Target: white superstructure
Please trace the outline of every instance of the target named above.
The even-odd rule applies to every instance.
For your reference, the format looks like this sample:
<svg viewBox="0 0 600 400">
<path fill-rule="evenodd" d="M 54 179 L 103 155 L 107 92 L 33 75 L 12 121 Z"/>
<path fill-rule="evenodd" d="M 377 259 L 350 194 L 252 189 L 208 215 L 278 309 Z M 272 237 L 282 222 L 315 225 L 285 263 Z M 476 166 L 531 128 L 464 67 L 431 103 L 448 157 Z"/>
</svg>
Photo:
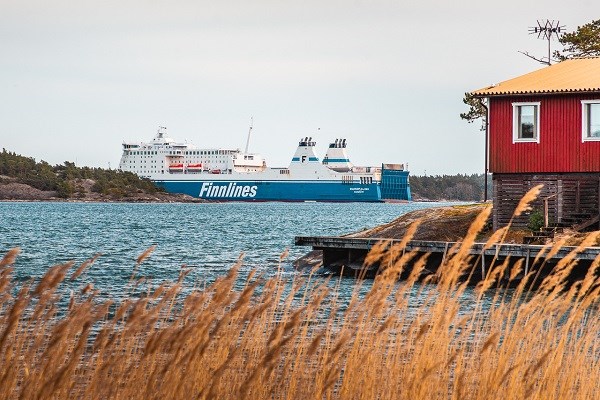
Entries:
<svg viewBox="0 0 600 400">
<path fill-rule="evenodd" d="M 202 173 L 225 174 L 234 172 L 245 173 L 259 172 L 266 169 L 266 162 L 261 155 L 253 153 L 243 153 L 238 149 L 225 149 L 221 148 L 205 149 L 200 149 L 192 144 L 184 143 L 179 143 L 167 136 L 165 127 L 160 127 L 150 143 L 123 143 L 123 151 L 119 165 L 119 170 L 132 172 L 142 177 L 153 179 L 163 174 L 197 174 Z"/>
</svg>

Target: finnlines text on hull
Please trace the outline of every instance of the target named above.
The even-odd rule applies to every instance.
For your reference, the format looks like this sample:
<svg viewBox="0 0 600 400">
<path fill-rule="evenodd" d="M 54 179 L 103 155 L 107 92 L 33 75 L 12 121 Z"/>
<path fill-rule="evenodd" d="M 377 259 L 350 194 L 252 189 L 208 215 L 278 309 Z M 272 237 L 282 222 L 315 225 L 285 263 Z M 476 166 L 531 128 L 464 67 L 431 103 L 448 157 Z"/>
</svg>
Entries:
<svg viewBox="0 0 600 400">
<path fill-rule="evenodd" d="M 235 183 L 230 183 L 227 185 L 213 185 L 213 183 L 208 182 L 204 182 L 202 186 L 198 197 L 202 198 L 205 197 L 221 197 L 225 198 L 229 197 L 240 198 L 240 197 L 244 198 L 248 197 L 252 198 L 256 197 L 258 187 L 256 185 L 252 186 L 246 185 L 242 186 Z"/>
</svg>

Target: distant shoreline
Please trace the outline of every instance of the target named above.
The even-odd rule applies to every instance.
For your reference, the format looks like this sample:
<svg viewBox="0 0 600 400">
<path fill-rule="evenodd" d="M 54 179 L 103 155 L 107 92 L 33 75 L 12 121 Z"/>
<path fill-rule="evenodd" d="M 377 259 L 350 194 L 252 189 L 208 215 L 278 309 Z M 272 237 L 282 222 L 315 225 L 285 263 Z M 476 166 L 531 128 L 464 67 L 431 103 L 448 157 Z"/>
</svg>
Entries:
<svg viewBox="0 0 600 400">
<path fill-rule="evenodd" d="M 0 199 L 0 203 L 95 203 L 99 204 L 114 203 L 151 204 L 175 204 L 210 203 L 210 201 L 199 199 L 180 199 L 166 200 L 158 199 L 154 200 L 146 199 L 135 200 L 131 199 L 106 199 L 102 200 L 96 199 L 72 199 L 51 198 L 47 199 Z"/>
<path fill-rule="evenodd" d="M 88 187 L 80 197 L 76 196 L 65 198 L 58 197 L 56 191 L 43 191 L 26 184 L 14 182 L 8 183 L 0 184 L 0 202 L 54 202 L 77 203 L 203 203 L 207 201 L 205 200 L 182 194 L 174 194 L 162 192 L 148 193 L 144 192 L 140 192 L 116 198 L 112 196 L 93 192 Z"/>
</svg>

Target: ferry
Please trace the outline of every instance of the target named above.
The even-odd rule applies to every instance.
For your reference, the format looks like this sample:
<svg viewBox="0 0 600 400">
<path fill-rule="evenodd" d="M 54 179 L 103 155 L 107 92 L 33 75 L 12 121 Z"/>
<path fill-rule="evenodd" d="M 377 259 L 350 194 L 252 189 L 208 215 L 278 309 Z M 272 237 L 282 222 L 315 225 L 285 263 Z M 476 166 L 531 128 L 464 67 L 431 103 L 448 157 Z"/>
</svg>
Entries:
<svg viewBox="0 0 600 400">
<path fill-rule="evenodd" d="M 191 144 L 178 142 L 167 135 L 165 127 L 160 127 L 151 142 L 132 143 L 124 142 L 119 167 L 120 171 L 128 171 L 151 180 L 158 186 L 171 193 L 181 193 L 208 200 L 223 201 L 371 202 L 411 200 L 409 173 L 402 164 L 383 164 L 373 167 L 353 166 L 347 154 L 347 142 L 345 138 L 337 139 L 329 144 L 325 157 L 320 161 L 315 151 L 316 142 L 310 137 L 301 138 L 288 167 L 276 168 L 268 167 L 266 161 L 260 154 L 248 152 L 249 133 L 245 151 L 229 148 L 199 148 Z"/>
</svg>

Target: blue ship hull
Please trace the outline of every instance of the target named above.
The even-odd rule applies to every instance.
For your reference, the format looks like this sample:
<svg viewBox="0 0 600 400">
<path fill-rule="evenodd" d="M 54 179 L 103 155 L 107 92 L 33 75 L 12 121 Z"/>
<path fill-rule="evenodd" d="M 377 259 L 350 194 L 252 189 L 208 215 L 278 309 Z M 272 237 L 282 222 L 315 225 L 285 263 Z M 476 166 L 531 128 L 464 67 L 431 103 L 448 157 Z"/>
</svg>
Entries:
<svg viewBox="0 0 600 400">
<path fill-rule="evenodd" d="M 155 180 L 155 184 L 171 193 L 181 193 L 208 200 L 223 201 L 316 201 L 339 202 L 382 202 L 381 189 L 378 183 L 363 184 L 353 183 L 343 183 L 339 181 L 253 181 L 199 180 Z"/>
</svg>

